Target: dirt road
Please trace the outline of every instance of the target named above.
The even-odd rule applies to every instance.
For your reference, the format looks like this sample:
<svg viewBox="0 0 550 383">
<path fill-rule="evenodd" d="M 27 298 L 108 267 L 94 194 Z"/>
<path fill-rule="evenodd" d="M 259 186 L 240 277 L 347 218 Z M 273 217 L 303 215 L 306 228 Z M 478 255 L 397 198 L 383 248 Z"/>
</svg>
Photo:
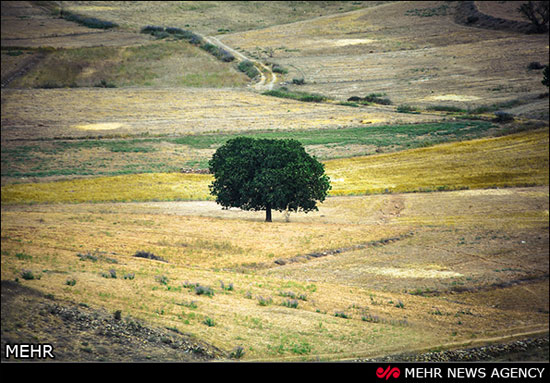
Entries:
<svg viewBox="0 0 550 383">
<path fill-rule="evenodd" d="M 253 85 L 254 89 L 259 91 L 272 90 L 277 80 L 277 76 L 269 67 L 265 65 L 261 62 L 257 60 L 247 57 L 241 53 L 221 42 L 218 38 L 211 36 L 205 36 L 204 38 L 207 42 L 217 46 L 228 51 L 234 55 L 239 61 L 244 61 L 246 60 L 252 62 L 257 68 L 259 72 L 261 77 L 259 82 Z"/>
</svg>

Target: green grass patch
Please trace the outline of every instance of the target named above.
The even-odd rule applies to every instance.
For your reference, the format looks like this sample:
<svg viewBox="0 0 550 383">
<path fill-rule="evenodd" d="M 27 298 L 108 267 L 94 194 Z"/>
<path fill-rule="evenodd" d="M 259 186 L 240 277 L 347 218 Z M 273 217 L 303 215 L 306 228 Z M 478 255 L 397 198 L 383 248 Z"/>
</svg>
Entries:
<svg viewBox="0 0 550 383">
<path fill-rule="evenodd" d="M 319 94 L 296 91 L 291 91 L 284 87 L 274 90 L 267 91 L 262 93 L 264 95 L 273 96 L 275 97 L 291 99 L 299 101 L 310 102 L 322 102 L 327 100 L 327 97 Z"/>
<path fill-rule="evenodd" d="M 511 133 L 487 121 L 465 121 L 387 126 L 366 126 L 338 129 L 331 129 L 249 132 L 222 134 L 187 135 L 179 137 L 161 137 L 122 139 L 53 140 L 9 145 L 2 148 L 1 157 L 1 177 L 34 177 L 88 175 L 108 176 L 141 173 L 176 172 L 183 168 L 208 169 L 208 158 L 197 154 L 193 158 L 189 158 L 182 162 L 180 153 L 215 148 L 224 144 L 227 140 L 240 136 L 270 139 L 296 139 L 306 146 L 324 146 L 328 148 L 343 147 L 350 145 L 376 146 L 386 152 L 431 146 L 436 144 L 453 141 L 461 141 L 503 133 Z M 167 144 L 173 145 L 170 153 L 160 156 L 161 148 Z M 328 159 L 340 157 L 328 154 L 319 159 Z M 80 157 L 80 153 L 87 153 L 87 159 L 75 160 Z"/>
</svg>

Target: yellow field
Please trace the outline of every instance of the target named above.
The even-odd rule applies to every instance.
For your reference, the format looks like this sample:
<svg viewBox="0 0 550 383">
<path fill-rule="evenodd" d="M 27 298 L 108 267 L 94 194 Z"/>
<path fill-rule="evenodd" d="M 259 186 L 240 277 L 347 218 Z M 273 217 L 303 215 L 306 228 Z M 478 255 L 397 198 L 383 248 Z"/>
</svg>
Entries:
<svg viewBox="0 0 550 383">
<path fill-rule="evenodd" d="M 332 195 L 342 195 L 372 193 L 379 193 L 387 191 L 398 192 L 449 190 L 528 185 L 547 185 L 549 181 L 549 167 L 548 163 L 549 145 L 548 130 L 534 132 L 529 132 L 495 138 L 487 138 L 457 143 L 444 144 L 432 147 L 366 157 L 326 161 L 326 170 L 332 181 Z"/>
<path fill-rule="evenodd" d="M 211 176 L 198 174 L 162 173 L 153 173 L 149 174 L 139 174 L 55 182 L 47 183 L 35 183 L 12 185 L 13 187 L 2 187 L 2 203 L 21 202 L 47 203 L 60 202 L 78 203 L 83 202 L 116 201 L 121 202 L 161 200 L 201 200 L 209 198 L 208 185 L 211 181 Z"/>
<path fill-rule="evenodd" d="M 495 138 L 488 138 L 379 155 L 326 161 L 326 171 L 331 179 L 332 188 L 330 195 L 355 195 L 390 192 L 410 192 L 538 185 L 549 185 L 548 159 L 549 147 L 548 129 L 540 131 L 526 132 Z M 153 173 L 42 183 L 11 184 L 2 187 L 2 203 L 68 203 L 114 201 L 197 200 L 214 199 L 209 194 L 208 185 L 212 179 L 210 175 L 167 173 Z"/>
</svg>

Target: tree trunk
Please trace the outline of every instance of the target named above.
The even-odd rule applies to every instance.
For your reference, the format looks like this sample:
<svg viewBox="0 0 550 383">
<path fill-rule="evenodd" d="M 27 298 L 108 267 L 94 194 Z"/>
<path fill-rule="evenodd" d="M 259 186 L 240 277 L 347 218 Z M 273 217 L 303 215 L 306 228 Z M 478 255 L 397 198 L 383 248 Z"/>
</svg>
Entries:
<svg viewBox="0 0 550 383">
<path fill-rule="evenodd" d="M 269 205 L 267 205 L 266 210 L 266 222 L 272 222 L 271 206 Z"/>
</svg>

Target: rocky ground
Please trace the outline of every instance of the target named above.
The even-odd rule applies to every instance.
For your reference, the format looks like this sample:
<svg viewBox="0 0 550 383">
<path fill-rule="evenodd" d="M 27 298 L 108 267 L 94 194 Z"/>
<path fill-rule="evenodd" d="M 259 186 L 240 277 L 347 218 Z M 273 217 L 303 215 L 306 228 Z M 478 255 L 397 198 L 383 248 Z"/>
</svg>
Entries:
<svg viewBox="0 0 550 383">
<path fill-rule="evenodd" d="M 25 343 L 48 343 L 53 345 L 53 353 L 56 361 L 86 362 L 91 361 L 126 362 L 156 361 L 169 362 L 202 362 L 216 360 L 224 357 L 224 352 L 173 329 L 154 328 L 119 312 L 109 313 L 104 310 L 93 309 L 84 305 L 74 303 L 58 302 L 53 296 L 45 296 L 36 290 L 25 287 L 16 282 L 1 281 L 1 361 L 12 360 L 5 357 L 6 344 Z"/>
<path fill-rule="evenodd" d="M 109 313 L 104 310 L 93 309 L 85 305 L 58 301 L 52 296 L 46 296 L 35 290 L 11 281 L 1 281 L 2 312 L 1 321 L 1 355 L 2 361 L 12 360 L 5 357 L 5 344 L 24 343 L 49 343 L 54 346 L 55 361 L 70 361 L 87 362 L 91 361 L 118 362 L 200 362 L 230 360 L 223 351 L 195 339 L 174 329 L 155 328 L 144 324 L 119 312 Z M 549 361 L 549 337 L 547 336 L 531 338 L 505 343 L 472 348 L 417 354 L 407 353 L 376 358 L 356 360 L 359 362 L 391 362 L 504 361 Z"/>
<path fill-rule="evenodd" d="M 549 361 L 549 338 L 547 334 L 545 337 L 529 338 L 506 343 L 464 349 L 433 352 L 418 354 L 402 354 L 370 359 L 363 359 L 358 361 L 365 362 L 463 362 L 492 361 L 497 362 L 520 361 Z"/>
</svg>

